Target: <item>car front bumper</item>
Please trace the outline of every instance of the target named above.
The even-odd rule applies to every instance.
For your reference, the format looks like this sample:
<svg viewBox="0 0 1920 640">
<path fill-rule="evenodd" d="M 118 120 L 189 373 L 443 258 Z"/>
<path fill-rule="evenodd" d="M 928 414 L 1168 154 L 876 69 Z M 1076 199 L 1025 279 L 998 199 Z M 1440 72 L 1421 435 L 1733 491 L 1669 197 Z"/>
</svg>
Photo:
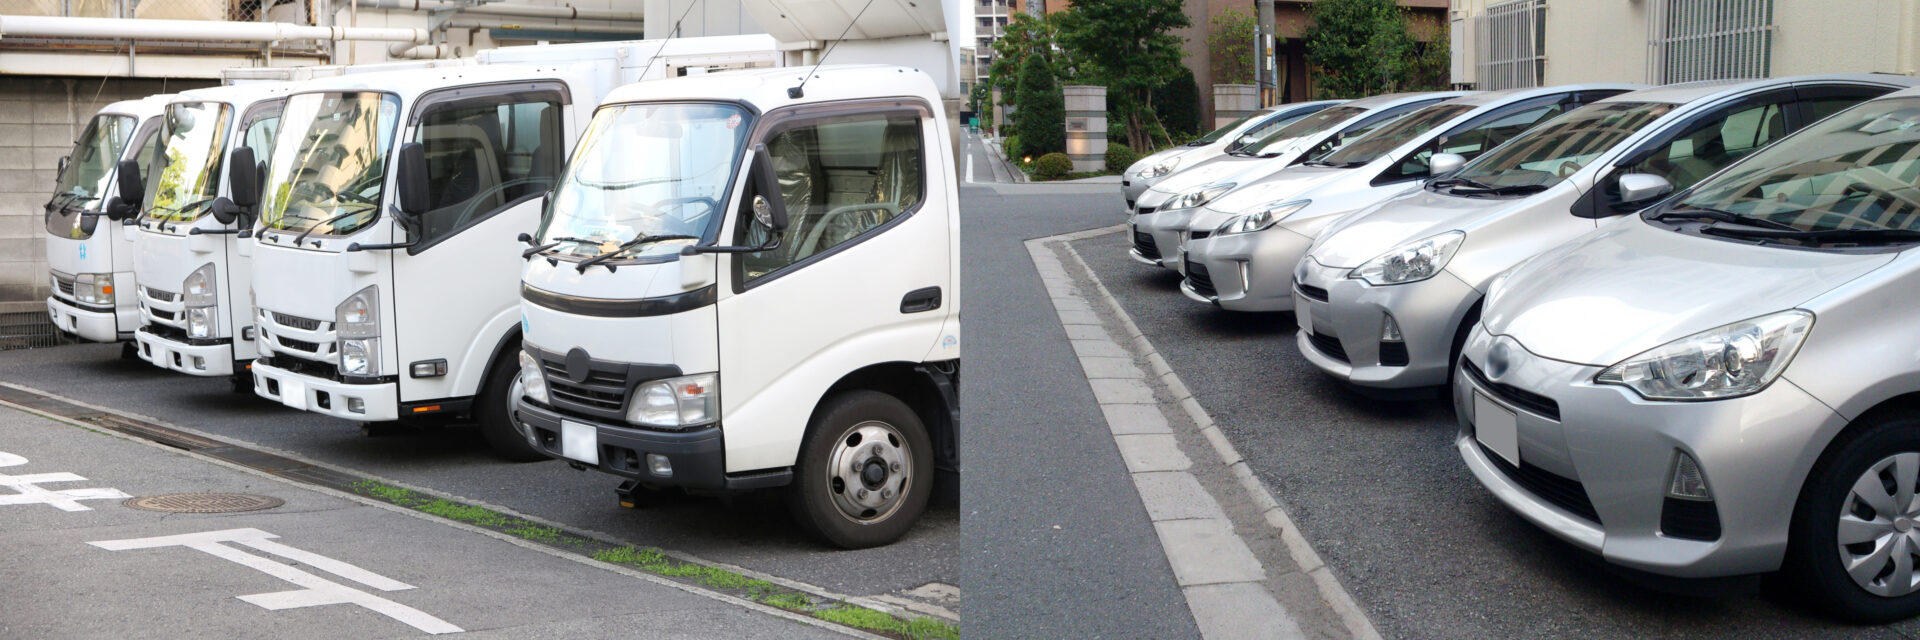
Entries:
<svg viewBox="0 0 1920 640">
<path fill-rule="evenodd" d="M 646 430 L 565 415 L 521 398 L 514 401 L 514 421 L 533 446 L 548 456 L 592 466 L 603 472 L 631 479 L 650 486 L 708 490 L 741 490 L 781 486 L 791 483 L 791 472 L 785 469 L 728 476 L 726 472 L 726 451 L 722 429 L 716 425 L 680 432 Z M 569 428 L 570 424 L 575 438 L 590 433 L 592 457 L 583 460 L 567 457 L 564 444 Z M 654 472 L 648 456 L 663 456 L 670 464 L 670 473 L 663 475 Z"/>
<path fill-rule="evenodd" d="M 1133 242 L 1128 254 L 1138 262 L 1160 266 L 1179 271 L 1183 268 L 1181 256 L 1188 225 L 1195 211 L 1191 209 L 1179 209 L 1132 215 L 1129 228 Z"/>
<path fill-rule="evenodd" d="M 1346 276 L 1352 269 L 1323 266 L 1309 257 L 1300 261 L 1294 270 L 1296 320 L 1301 328 L 1296 340 L 1307 359 L 1324 372 L 1359 386 L 1386 389 L 1407 389 L 1447 384 L 1453 345 L 1461 321 L 1478 297 L 1477 291 L 1445 270 L 1426 280 L 1378 287 Z M 1381 339 L 1389 316 L 1394 320 L 1402 335 L 1398 348 Z"/>
<path fill-rule="evenodd" d="M 161 368 L 197 376 L 229 376 L 235 372 L 234 350 L 231 339 L 216 339 L 203 341 L 199 344 L 190 344 L 157 334 L 144 327 L 140 327 L 133 333 L 136 344 L 136 355 L 141 359 Z"/>
<path fill-rule="evenodd" d="M 1195 289 L 1193 297 L 1229 310 L 1255 312 L 1294 311 L 1293 270 L 1313 240 L 1291 230 L 1277 226 L 1258 232 L 1214 236 L 1190 241 L 1186 247 L 1188 264 L 1200 266 L 1211 283 L 1212 295 L 1204 295 L 1194 278 L 1201 270 L 1189 270 L 1182 290 Z"/>
<path fill-rule="evenodd" d="M 280 402 L 293 409 L 318 413 L 348 420 L 377 422 L 396 420 L 400 416 L 397 382 L 384 379 L 378 382 L 351 383 L 292 372 L 263 358 L 255 360 L 251 368 L 255 393 L 264 398 Z M 360 410 L 354 411 L 356 399 Z M 277 356 L 291 359 L 295 356 Z"/>
<path fill-rule="evenodd" d="M 1460 425 L 1456 446 L 1475 478 L 1506 506 L 1549 532 L 1612 563 L 1657 574 L 1685 578 L 1737 576 L 1778 570 L 1784 555 L 1791 518 L 1802 482 L 1824 444 L 1845 425 L 1844 419 L 1784 378 L 1754 396 L 1705 402 L 1649 402 L 1625 387 L 1590 382 L 1602 368 L 1536 357 L 1506 337 L 1507 366 L 1496 375 L 1485 371 L 1494 337 L 1477 327 L 1469 338 L 1452 392 Z M 1685 452 L 1698 462 L 1713 496 L 1710 502 L 1690 501 L 1685 512 L 1717 519 L 1717 538 L 1699 534 L 1696 518 L 1684 533 L 1679 527 L 1680 500 L 1665 496 L 1676 452 Z M 1517 466 L 1481 443 L 1476 434 L 1476 396 L 1514 414 L 1519 459 Z"/>
</svg>

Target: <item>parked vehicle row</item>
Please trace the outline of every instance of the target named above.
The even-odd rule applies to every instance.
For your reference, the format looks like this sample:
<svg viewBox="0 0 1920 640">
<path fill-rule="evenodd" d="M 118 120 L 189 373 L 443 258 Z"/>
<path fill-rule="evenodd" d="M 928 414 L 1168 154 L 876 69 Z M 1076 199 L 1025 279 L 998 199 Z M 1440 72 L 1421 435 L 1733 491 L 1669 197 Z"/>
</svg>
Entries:
<svg viewBox="0 0 1920 640">
<path fill-rule="evenodd" d="M 1568 542 L 1625 568 L 1679 578 L 1778 575 L 1838 618 L 1882 623 L 1919 614 L 1920 416 L 1920 369 L 1910 357 L 1920 336 L 1901 324 L 1920 261 L 1920 80 L 1892 75 L 1830 75 L 1750 81 L 1702 82 L 1628 91 L 1629 87 L 1563 87 L 1462 97 L 1417 110 L 1325 154 L 1323 165 L 1354 155 L 1427 171 L 1387 194 L 1378 179 L 1347 182 L 1307 175 L 1333 166 L 1286 167 L 1265 182 L 1195 188 L 1210 205 L 1189 213 L 1173 255 L 1182 255 L 1185 296 L 1227 310 L 1293 311 L 1301 354 L 1322 371 L 1371 395 L 1445 388 L 1459 419 L 1458 451 L 1476 479 L 1516 513 Z M 1581 96 L 1553 113 L 1527 118 L 1546 95 Z M 1411 133 L 1449 108 L 1457 112 L 1432 135 Z"/>
<path fill-rule="evenodd" d="M 829 542 L 848 548 L 885 544 L 905 534 L 925 507 L 938 477 L 958 473 L 958 212 L 949 129 L 933 79 L 906 67 L 843 65 L 791 70 L 767 35 L 501 49 L 463 60 L 303 72 L 302 78 L 251 82 L 108 106 L 88 129 L 48 208 L 48 249 L 57 287 L 48 312 L 60 329 L 103 343 L 131 338 L 138 358 L 175 373 L 232 379 L 235 387 L 292 408 L 364 423 L 473 424 L 499 456 L 516 462 L 556 458 L 623 477 L 620 501 L 630 507 L 654 491 L 729 492 L 790 486 L 797 521 Z M 94 265 L 130 264 L 130 272 L 80 266 L 92 248 Z"/>
</svg>

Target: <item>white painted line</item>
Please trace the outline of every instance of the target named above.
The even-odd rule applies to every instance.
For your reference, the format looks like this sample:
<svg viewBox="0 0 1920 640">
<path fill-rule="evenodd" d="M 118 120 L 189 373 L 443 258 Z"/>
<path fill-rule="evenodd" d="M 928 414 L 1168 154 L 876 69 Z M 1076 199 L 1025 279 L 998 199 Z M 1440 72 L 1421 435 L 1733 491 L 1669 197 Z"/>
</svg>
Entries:
<svg viewBox="0 0 1920 640">
<path fill-rule="evenodd" d="M 975 183 L 974 172 L 974 160 L 975 156 L 971 153 L 967 154 L 967 159 L 965 173 L 965 181 L 968 183 Z"/>
<path fill-rule="evenodd" d="M 56 472 L 21 475 L 16 476 L 0 474 L 0 488 L 12 489 L 15 494 L 0 494 L 0 506 L 35 504 L 45 504 L 67 512 L 90 511 L 90 507 L 80 504 L 79 500 L 123 500 L 133 497 L 115 488 L 92 488 L 57 490 L 44 489 L 36 485 L 48 483 L 85 481 L 85 477 L 66 472 Z M 0 467 L 22 466 L 29 462 L 24 456 L 0 451 Z"/>
<path fill-rule="evenodd" d="M 157 537 L 89 542 L 93 546 L 112 551 L 182 546 L 209 554 L 262 572 L 301 587 L 297 590 L 237 596 L 242 600 L 269 610 L 280 610 L 337 604 L 354 604 L 376 612 L 430 634 L 460 633 L 463 629 L 424 612 L 335 582 L 268 558 L 252 554 L 222 543 L 234 543 L 280 555 L 279 550 L 292 551 L 296 557 L 285 556 L 371 587 L 389 591 L 413 589 L 411 585 L 392 580 L 341 561 L 270 542 L 276 535 L 258 529 L 242 528 Z"/>
</svg>

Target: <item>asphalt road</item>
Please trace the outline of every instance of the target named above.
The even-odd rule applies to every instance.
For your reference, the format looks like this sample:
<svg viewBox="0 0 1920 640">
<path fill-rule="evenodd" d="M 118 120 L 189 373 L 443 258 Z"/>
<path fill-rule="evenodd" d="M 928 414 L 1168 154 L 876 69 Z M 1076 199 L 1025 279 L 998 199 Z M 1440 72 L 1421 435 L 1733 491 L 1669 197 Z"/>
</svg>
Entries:
<svg viewBox="0 0 1920 640">
<path fill-rule="evenodd" d="M 1284 501 L 1301 529 L 1386 636 L 1406 638 L 1597 638 L 1718 637 L 1743 639 L 1832 637 L 1885 638 L 1916 637 L 1920 620 L 1882 627 L 1845 627 L 1817 617 L 1794 604 L 1791 596 L 1765 597 L 1752 593 L 1688 598 L 1650 589 L 1622 578 L 1595 558 L 1563 543 L 1511 513 L 1473 480 L 1452 443 L 1457 428 L 1450 407 L 1440 400 L 1388 403 L 1361 398 L 1324 377 L 1297 353 L 1292 314 L 1237 314 L 1196 303 L 1179 294 L 1177 274 L 1130 261 L 1123 233 L 1077 241 L 1075 247 L 1222 428 L 1263 481 Z M 1099 204 L 1109 224 L 1123 219 L 1118 193 Z"/>
</svg>

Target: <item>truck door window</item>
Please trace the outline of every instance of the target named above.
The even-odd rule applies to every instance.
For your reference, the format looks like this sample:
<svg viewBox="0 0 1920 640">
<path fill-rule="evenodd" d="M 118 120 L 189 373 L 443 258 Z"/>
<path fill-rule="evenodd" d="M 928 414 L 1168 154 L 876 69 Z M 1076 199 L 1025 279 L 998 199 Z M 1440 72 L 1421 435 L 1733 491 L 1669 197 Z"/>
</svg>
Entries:
<svg viewBox="0 0 1920 640">
<path fill-rule="evenodd" d="M 862 238 L 888 222 L 913 210 L 924 194 L 924 151 L 920 118 L 910 115 L 863 114 L 810 121 L 783 129 L 767 141 L 790 221 L 777 249 L 742 255 L 744 280 L 749 282 Z M 748 242 L 761 240 L 750 233 Z"/>
<path fill-rule="evenodd" d="M 536 91 L 503 95 L 486 95 L 436 104 L 421 116 L 414 138 L 425 147 L 431 208 L 422 217 L 421 246 L 430 245 L 531 196 L 548 191 L 558 170 L 560 148 L 564 143 L 559 124 L 561 98 L 557 92 Z"/>
<path fill-rule="evenodd" d="M 108 178 L 135 129 L 136 123 L 134 117 L 118 115 L 101 115 L 95 117 L 73 148 L 66 172 L 59 177 L 54 197 L 50 204 L 55 205 L 46 218 L 47 230 L 53 235 L 78 239 L 88 237 L 79 227 L 79 210 L 99 210 L 103 204 L 100 197 L 108 185 Z M 145 151 L 149 157 L 152 150 L 149 146 Z M 149 131 L 148 140 L 154 138 Z"/>
</svg>

